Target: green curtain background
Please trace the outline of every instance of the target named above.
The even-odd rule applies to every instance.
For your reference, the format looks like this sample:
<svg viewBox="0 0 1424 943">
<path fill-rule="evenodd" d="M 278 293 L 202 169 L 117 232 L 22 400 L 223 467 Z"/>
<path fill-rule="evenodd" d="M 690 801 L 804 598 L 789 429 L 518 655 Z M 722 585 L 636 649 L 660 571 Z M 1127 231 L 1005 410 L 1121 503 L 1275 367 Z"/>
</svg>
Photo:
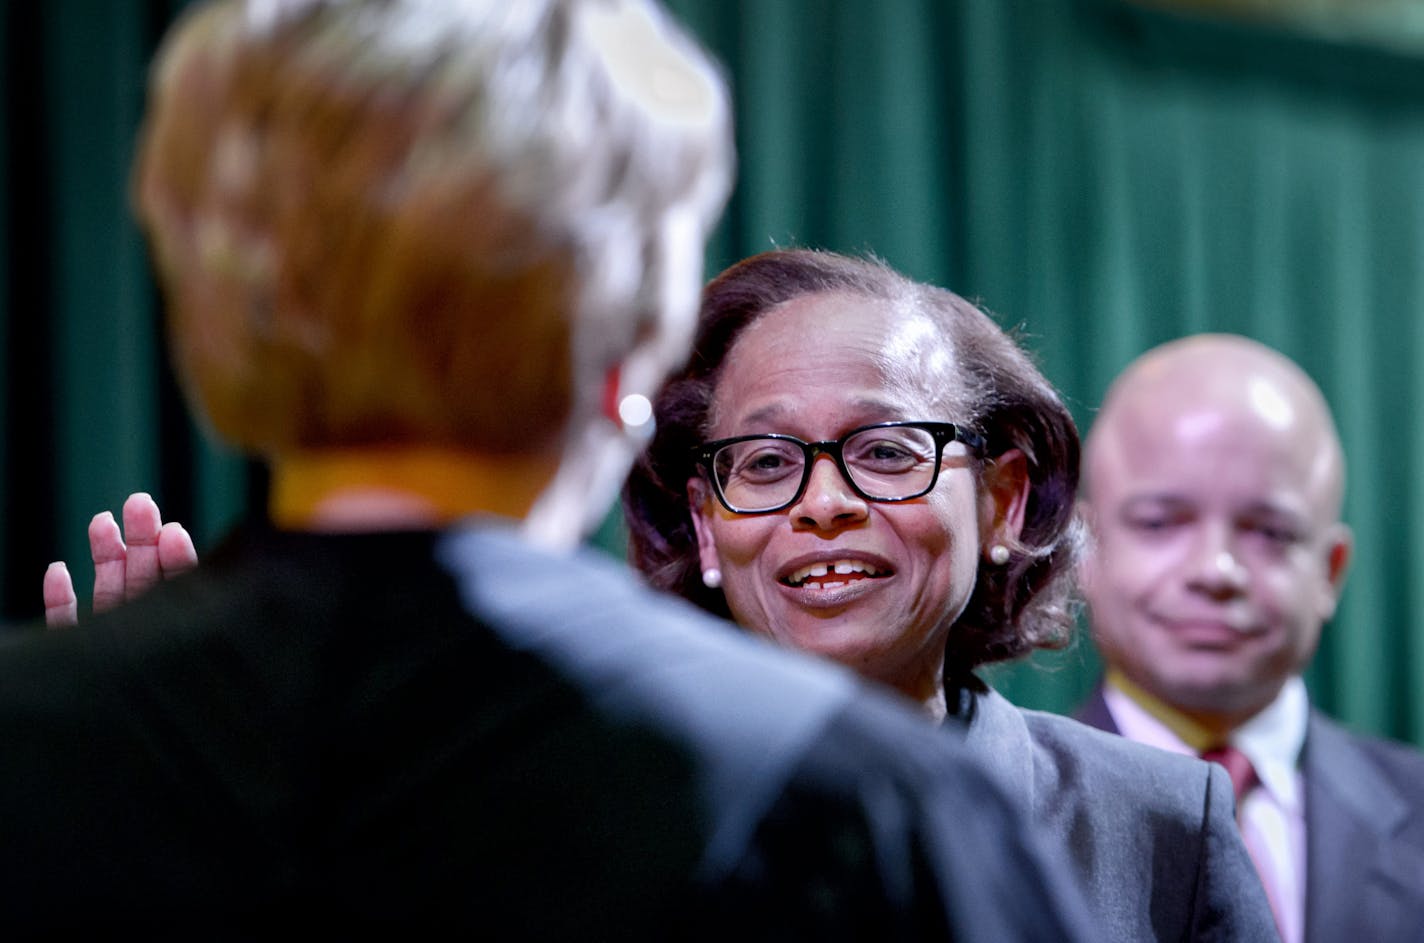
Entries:
<svg viewBox="0 0 1424 943">
<path fill-rule="evenodd" d="M 736 98 L 741 175 L 731 206 L 709 249 L 708 271 L 775 244 L 875 252 L 907 273 L 957 289 L 1021 329 L 1085 429 L 1111 376 L 1146 347 L 1189 331 L 1222 330 L 1252 335 L 1297 359 L 1320 383 L 1337 412 L 1350 464 L 1346 517 L 1357 533 L 1357 556 L 1343 600 L 1307 679 L 1316 702 L 1358 728 L 1424 744 L 1424 503 L 1413 484 L 1424 475 L 1424 378 L 1424 263 L 1424 61 L 1398 52 L 1244 25 L 1174 16 L 1115 0 L 670 0 L 669 5 L 725 64 Z M 163 361 L 155 298 L 140 239 L 127 214 L 126 179 L 149 53 L 183 0 L 55 0 L 4 4 L 0 19 L 4 99 L 0 114 L 0 305 L 2 309 L 0 604 L 7 621 L 36 616 L 41 573 L 49 559 L 85 560 L 87 519 L 140 487 L 154 492 L 170 515 L 191 523 L 202 550 L 263 499 L 262 474 L 191 427 Z M 1020 704 L 1066 711 L 1094 681 L 1098 664 L 1088 643 L 996 673 L 995 682 Z M 616 553 L 622 537 L 612 518 L 596 539 Z"/>
</svg>

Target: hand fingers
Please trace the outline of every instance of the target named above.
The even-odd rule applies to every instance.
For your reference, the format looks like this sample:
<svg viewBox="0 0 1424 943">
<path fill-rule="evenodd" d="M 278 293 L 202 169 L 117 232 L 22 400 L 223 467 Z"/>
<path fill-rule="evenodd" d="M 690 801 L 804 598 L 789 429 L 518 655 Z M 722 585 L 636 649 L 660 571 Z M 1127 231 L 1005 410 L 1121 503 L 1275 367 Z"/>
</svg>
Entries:
<svg viewBox="0 0 1424 943">
<path fill-rule="evenodd" d="M 59 561 L 50 564 L 46 571 L 43 582 L 43 594 L 46 624 L 52 628 L 74 626 L 78 621 L 77 600 L 71 577 L 65 563 Z"/>
<path fill-rule="evenodd" d="M 111 512 L 104 511 L 94 517 L 89 526 L 88 533 L 94 568 L 94 585 L 93 608 L 96 613 L 113 608 L 124 600 L 126 548 L 118 525 Z"/>
<path fill-rule="evenodd" d="M 198 556 L 191 536 L 179 522 L 171 522 L 163 525 L 159 533 L 157 542 L 158 558 L 163 577 L 170 578 L 195 567 L 198 562 Z"/>
<path fill-rule="evenodd" d="M 126 563 L 124 573 L 123 599 L 133 600 L 150 589 L 162 578 L 159 553 L 159 538 L 161 519 L 159 508 L 149 494 L 140 492 L 129 495 L 123 507 L 123 539 L 127 547 Z"/>
<path fill-rule="evenodd" d="M 176 575 L 197 565 L 197 555 L 191 537 L 180 524 L 162 525 L 159 507 L 148 494 L 140 492 L 129 496 L 124 505 L 122 532 L 110 512 L 103 512 L 92 519 L 89 528 L 89 538 L 94 567 L 94 612 L 100 613 L 141 595 L 166 576 Z"/>
</svg>

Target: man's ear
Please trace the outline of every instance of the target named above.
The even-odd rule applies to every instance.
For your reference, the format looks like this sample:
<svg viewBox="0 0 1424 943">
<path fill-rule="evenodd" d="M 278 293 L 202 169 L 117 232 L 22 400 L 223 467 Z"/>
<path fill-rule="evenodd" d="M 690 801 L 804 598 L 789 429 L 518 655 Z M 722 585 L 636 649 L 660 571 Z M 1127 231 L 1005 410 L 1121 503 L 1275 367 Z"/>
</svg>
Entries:
<svg viewBox="0 0 1424 943">
<path fill-rule="evenodd" d="M 981 545 L 986 549 L 997 545 L 1016 546 L 1023 527 L 1031 485 L 1027 458 L 1020 449 L 1010 449 L 987 463 L 981 477 L 980 525 Z"/>
<path fill-rule="evenodd" d="M 1324 583 L 1321 588 L 1321 618 L 1326 621 L 1333 616 L 1341 594 L 1353 554 L 1353 534 L 1349 526 L 1340 521 L 1329 527 L 1322 543 L 1322 551 L 1325 555 Z"/>
<path fill-rule="evenodd" d="M 716 503 L 706 480 L 698 475 L 688 479 L 687 488 L 690 514 L 697 538 L 700 568 L 705 572 L 710 569 L 720 569 L 720 563 L 717 555 L 715 539 L 712 533 L 711 519 L 717 512 Z"/>
</svg>

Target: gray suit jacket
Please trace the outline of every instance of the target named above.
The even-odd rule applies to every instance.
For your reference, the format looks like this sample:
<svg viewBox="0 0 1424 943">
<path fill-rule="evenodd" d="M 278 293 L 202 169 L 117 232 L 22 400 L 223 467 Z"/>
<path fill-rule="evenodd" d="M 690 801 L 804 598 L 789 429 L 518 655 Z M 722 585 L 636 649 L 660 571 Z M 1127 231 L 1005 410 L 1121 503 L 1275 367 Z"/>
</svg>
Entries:
<svg viewBox="0 0 1424 943">
<path fill-rule="evenodd" d="M 1312 708 L 1302 759 L 1306 801 L 1307 865 L 1305 943 L 1382 943 L 1424 940 L 1424 754 L 1396 743 L 1353 733 Z M 1075 715 L 1086 723 L 1116 734 L 1117 730 L 1099 689 Z"/>
<path fill-rule="evenodd" d="M 1111 736 L 1059 715 L 1017 708 L 993 690 L 978 695 L 962 691 L 960 715 L 969 717 L 967 744 L 1034 812 L 1045 833 L 1066 841 L 1068 856 L 1110 941 L 1274 941 L 1278 939 L 1268 903 L 1235 824 L 1230 781 L 1220 767 Z"/>
</svg>

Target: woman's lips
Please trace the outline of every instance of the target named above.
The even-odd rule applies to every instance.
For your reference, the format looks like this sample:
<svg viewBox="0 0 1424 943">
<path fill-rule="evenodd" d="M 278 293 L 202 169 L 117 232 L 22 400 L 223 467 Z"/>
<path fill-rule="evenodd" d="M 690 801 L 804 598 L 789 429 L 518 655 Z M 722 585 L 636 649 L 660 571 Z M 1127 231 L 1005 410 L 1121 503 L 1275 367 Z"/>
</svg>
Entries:
<svg viewBox="0 0 1424 943">
<path fill-rule="evenodd" d="M 779 592 L 784 594 L 795 607 L 804 610 L 839 610 L 876 592 L 886 584 L 887 577 L 861 577 L 847 580 L 824 583 L 807 583 L 800 586 L 792 586 L 782 583 L 777 584 Z"/>
<path fill-rule="evenodd" d="M 778 588 L 797 606 L 804 609 L 839 609 L 872 593 L 894 575 L 894 570 L 887 561 L 877 556 L 853 553 L 823 554 L 795 558 L 782 568 L 777 578 Z"/>
</svg>

